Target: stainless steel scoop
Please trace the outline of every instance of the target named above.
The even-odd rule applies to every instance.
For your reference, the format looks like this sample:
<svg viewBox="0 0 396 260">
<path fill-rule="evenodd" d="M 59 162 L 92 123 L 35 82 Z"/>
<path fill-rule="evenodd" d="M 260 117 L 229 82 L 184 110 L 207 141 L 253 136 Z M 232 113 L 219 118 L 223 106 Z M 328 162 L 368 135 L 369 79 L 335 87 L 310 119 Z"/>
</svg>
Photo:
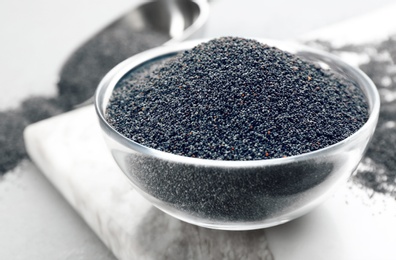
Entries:
<svg viewBox="0 0 396 260">
<path fill-rule="evenodd" d="M 200 37 L 209 14 L 209 7 L 206 0 L 154 0 L 144 2 L 112 23 L 96 34 L 78 48 L 69 58 L 62 67 L 58 84 L 59 95 L 66 110 L 83 106 L 92 103 L 92 97 L 97 86 L 102 78 L 109 70 L 122 61 L 140 52 L 162 44 L 170 45 L 187 39 L 191 39 Z M 142 39 L 148 35 L 145 34 L 151 34 L 149 39 L 157 39 L 156 33 L 162 39 L 158 42 L 148 41 L 142 43 Z"/>
<path fill-rule="evenodd" d="M 154 29 L 165 33 L 169 35 L 171 39 L 166 43 L 168 44 L 174 42 L 181 41 L 199 36 L 202 31 L 203 26 L 207 20 L 209 13 L 209 8 L 206 0 L 158 0 L 154 1 L 146 2 L 122 18 L 130 22 L 131 28 L 137 30 Z"/>
</svg>

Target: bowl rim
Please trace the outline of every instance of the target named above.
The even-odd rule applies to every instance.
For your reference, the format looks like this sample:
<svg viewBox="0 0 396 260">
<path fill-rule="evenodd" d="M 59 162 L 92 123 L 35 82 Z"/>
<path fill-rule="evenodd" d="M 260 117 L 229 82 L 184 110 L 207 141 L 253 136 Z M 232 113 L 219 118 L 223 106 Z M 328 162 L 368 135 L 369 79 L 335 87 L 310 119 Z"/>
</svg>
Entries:
<svg viewBox="0 0 396 260">
<path fill-rule="evenodd" d="M 363 71 L 348 64 L 335 55 L 294 42 L 259 38 L 249 38 L 285 51 L 295 53 L 296 51 L 311 53 L 334 62 L 343 69 L 352 74 L 362 88 L 369 105 L 369 116 L 364 125 L 351 135 L 343 140 L 332 145 L 313 151 L 283 158 L 278 158 L 255 160 L 221 160 L 197 158 L 190 157 L 169 153 L 145 146 L 126 137 L 117 131 L 109 124 L 105 118 L 105 110 L 109 99 L 115 86 L 122 77 L 131 70 L 148 61 L 176 54 L 179 52 L 190 49 L 199 44 L 211 40 L 213 38 L 187 41 L 176 45 L 165 45 L 148 50 L 135 55 L 127 59 L 120 63 L 107 73 L 99 84 L 95 94 L 94 103 L 95 109 L 99 119 L 100 124 L 104 131 L 115 141 L 125 147 L 145 155 L 168 161 L 195 165 L 200 166 L 227 167 L 258 167 L 291 163 L 302 161 L 309 159 L 325 156 L 340 149 L 344 145 L 358 139 L 361 134 L 367 131 L 374 132 L 376 124 L 378 119 L 380 107 L 380 99 L 378 91 L 375 85 L 372 81 Z"/>
</svg>

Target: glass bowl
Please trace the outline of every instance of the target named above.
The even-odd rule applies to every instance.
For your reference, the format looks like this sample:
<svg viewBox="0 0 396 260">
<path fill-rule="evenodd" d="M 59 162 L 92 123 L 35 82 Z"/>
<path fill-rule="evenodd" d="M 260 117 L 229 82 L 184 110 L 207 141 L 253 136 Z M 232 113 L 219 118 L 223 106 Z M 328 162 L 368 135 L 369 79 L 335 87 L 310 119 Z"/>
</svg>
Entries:
<svg viewBox="0 0 396 260">
<path fill-rule="evenodd" d="M 357 132 L 340 142 L 322 149 L 299 155 L 285 158 L 249 161 L 226 161 L 192 158 L 168 153 L 146 147 L 127 138 L 116 131 L 105 119 L 105 111 L 112 92 L 118 81 L 128 73 L 176 54 L 184 50 L 190 49 L 202 41 L 192 41 L 173 46 L 160 47 L 136 55 L 119 64 L 104 77 L 97 90 L 95 98 L 95 105 L 101 128 L 110 151 L 116 162 L 129 179 L 136 190 L 155 206 L 165 212 L 183 221 L 208 228 L 228 230 L 250 230 L 278 225 L 299 217 L 308 212 L 330 195 L 339 184 L 345 182 L 357 167 L 364 153 L 375 128 L 378 119 L 380 102 L 377 90 L 372 81 L 362 72 L 330 54 L 292 43 L 258 39 L 259 41 L 304 58 L 343 75 L 360 87 L 366 96 L 369 106 L 369 119 Z"/>
</svg>

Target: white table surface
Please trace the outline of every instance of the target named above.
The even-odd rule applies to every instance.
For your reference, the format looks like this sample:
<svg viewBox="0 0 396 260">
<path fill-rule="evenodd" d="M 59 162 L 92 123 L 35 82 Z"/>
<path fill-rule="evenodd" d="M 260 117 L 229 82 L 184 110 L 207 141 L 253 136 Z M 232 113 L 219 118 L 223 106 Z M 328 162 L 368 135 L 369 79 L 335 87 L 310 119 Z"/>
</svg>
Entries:
<svg viewBox="0 0 396 260">
<path fill-rule="evenodd" d="M 25 98 L 31 95 L 54 95 L 56 91 L 57 74 L 63 62 L 74 49 L 92 34 L 139 2 L 137 1 L 116 0 L 110 1 L 54 1 L 42 0 L 21 2 L 8 0 L 3 0 L 0 4 L 0 22 L 1 42 L 0 77 L 3 93 L 0 97 L 0 111 L 15 107 Z M 17 169 L 0 178 L 0 259 L 113 259 L 114 257 L 33 164 L 25 160 Z M 217 0 L 212 2 L 212 11 L 206 33 L 207 37 L 226 35 L 250 36 L 282 39 L 293 38 L 328 25 L 366 13 L 394 2 L 390 0 L 379 0 L 361 1 L 355 0 L 322 2 L 310 0 L 292 1 Z"/>
</svg>

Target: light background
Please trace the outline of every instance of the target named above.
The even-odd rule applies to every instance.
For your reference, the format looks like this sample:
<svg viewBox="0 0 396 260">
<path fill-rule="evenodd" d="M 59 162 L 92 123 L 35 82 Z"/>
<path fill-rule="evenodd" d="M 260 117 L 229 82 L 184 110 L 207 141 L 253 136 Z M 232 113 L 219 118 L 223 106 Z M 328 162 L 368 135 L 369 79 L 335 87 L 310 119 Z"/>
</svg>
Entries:
<svg viewBox="0 0 396 260">
<path fill-rule="evenodd" d="M 56 94 L 57 75 L 63 62 L 73 50 L 97 31 L 114 19 L 134 6 L 138 1 L 115 0 L 55 1 L 42 0 L 30 1 L 20 1 L 2 0 L 0 4 L 0 82 L 1 80 L 0 110 L 17 107 L 22 100 L 32 95 L 48 96 Z M 0 180 L 0 259 L 113 259 L 112 255 L 61 196 L 31 163 L 26 162 Z M 391 0 L 370 0 L 366 1 L 350 0 L 317 1 L 309 0 L 292 1 L 216 0 L 211 2 L 211 17 L 208 23 L 206 37 L 232 35 L 286 39 L 291 39 L 310 31 L 366 13 L 395 2 Z"/>
</svg>

